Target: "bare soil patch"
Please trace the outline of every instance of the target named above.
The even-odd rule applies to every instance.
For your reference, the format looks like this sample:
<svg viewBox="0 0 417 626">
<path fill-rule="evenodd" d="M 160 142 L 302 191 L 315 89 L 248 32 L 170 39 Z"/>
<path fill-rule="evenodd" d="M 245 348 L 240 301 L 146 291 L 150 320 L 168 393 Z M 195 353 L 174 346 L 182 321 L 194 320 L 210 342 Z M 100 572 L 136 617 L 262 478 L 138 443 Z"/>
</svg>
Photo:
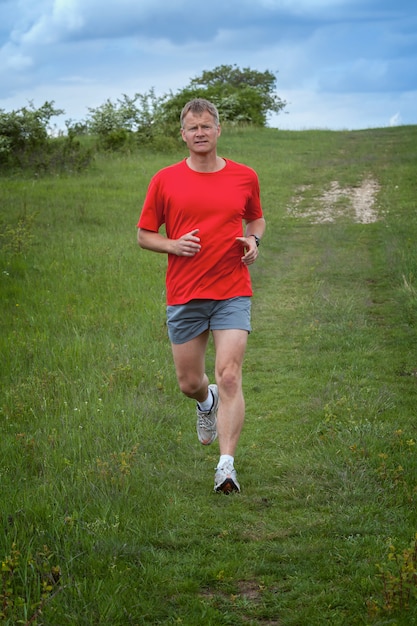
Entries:
<svg viewBox="0 0 417 626">
<path fill-rule="evenodd" d="M 291 199 L 291 203 L 287 210 L 291 216 L 309 219 L 311 223 L 329 223 L 334 222 L 339 218 L 351 218 L 355 223 L 367 224 L 372 223 L 380 219 L 376 205 L 376 197 L 381 185 L 375 179 L 368 177 L 362 181 L 361 185 L 356 187 L 342 187 L 338 181 L 332 181 L 329 188 L 318 196 L 311 196 L 312 185 L 299 186 L 296 191 L 296 195 Z"/>
<path fill-rule="evenodd" d="M 240 609 L 240 614 L 242 621 L 261 624 L 264 626 L 280 626 L 282 623 L 279 618 L 271 618 L 260 616 L 255 617 L 258 607 L 262 605 L 264 601 L 263 595 L 265 588 L 256 581 L 238 581 L 237 585 L 238 589 L 236 594 L 229 594 L 217 589 L 206 589 L 201 592 L 201 597 L 209 601 L 215 606 L 223 602 Z M 275 593 L 275 589 L 269 589 L 269 591 Z"/>
</svg>

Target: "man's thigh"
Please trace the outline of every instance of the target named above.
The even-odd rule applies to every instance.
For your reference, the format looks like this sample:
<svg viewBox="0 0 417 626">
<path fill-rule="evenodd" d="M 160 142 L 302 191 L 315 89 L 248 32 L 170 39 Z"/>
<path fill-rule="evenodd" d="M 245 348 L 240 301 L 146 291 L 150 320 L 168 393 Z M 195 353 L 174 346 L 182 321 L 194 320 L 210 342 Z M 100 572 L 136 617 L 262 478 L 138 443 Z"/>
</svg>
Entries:
<svg viewBox="0 0 417 626">
<path fill-rule="evenodd" d="M 179 380 L 193 376 L 200 378 L 205 374 L 205 356 L 209 335 L 209 331 L 205 331 L 193 339 L 184 343 L 171 343 L 172 352 L 177 376 Z"/>
<path fill-rule="evenodd" d="M 225 330 L 213 330 L 213 336 L 216 354 L 216 371 L 221 372 L 227 367 L 232 367 L 237 370 L 241 370 L 248 339 L 248 331 L 239 329 L 227 329 Z"/>
</svg>

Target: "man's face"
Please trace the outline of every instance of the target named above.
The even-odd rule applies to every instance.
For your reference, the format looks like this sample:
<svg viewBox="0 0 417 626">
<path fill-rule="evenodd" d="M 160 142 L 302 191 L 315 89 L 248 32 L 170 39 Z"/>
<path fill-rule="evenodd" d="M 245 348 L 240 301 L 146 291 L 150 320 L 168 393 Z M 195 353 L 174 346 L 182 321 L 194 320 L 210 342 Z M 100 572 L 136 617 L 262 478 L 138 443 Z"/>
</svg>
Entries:
<svg viewBox="0 0 417 626">
<path fill-rule="evenodd" d="M 217 126 L 212 115 L 208 112 L 198 115 L 188 112 L 184 118 L 183 123 L 183 127 L 181 130 L 182 137 L 189 150 L 197 154 L 206 154 L 216 149 L 217 141 L 221 131 L 219 126 Z"/>
</svg>

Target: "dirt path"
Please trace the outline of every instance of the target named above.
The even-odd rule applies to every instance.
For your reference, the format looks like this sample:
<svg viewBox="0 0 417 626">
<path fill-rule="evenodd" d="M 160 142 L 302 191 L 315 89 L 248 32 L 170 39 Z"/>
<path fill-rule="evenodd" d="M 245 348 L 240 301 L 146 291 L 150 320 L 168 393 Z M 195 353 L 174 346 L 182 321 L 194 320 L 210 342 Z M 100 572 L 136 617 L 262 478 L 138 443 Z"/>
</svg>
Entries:
<svg viewBox="0 0 417 626">
<path fill-rule="evenodd" d="M 297 188 L 297 193 L 292 199 L 287 211 L 295 217 L 307 218 L 313 223 L 330 223 L 341 217 L 350 217 L 354 222 L 365 224 L 373 223 L 379 219 L 378 211 L 375 205 L 376 196 L 380 188 L 379 184 L 374 178 L 365 178 L 359 187 L 343 187 L 336 181 L 330 182 L 330 188 L 317 197 L 313 198 L 308 207 L 304 208 L 307 203 L 305 195 L 313 186 L 301 186 Z"/>
</svg>

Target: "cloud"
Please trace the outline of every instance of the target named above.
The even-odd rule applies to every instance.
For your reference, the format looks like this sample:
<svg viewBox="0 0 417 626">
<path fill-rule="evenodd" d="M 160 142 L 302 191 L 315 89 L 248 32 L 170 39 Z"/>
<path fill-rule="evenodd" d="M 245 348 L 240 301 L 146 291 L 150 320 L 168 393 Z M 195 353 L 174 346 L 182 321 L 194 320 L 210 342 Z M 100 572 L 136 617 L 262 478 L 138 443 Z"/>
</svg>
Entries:
<svg viewBox="0 0 417 626">
<path fill-rule="evenodd" d="M 389 126 L 394 127 L 392 126 L 397 126 L 401 124 L 401 116 L 399 112 L 395 113 L 390 119 L 389 122 Z"/>
<path fill-rule="evenodd" d="M 310 129 L 349 130 L 361 128 L 380 128 L 395 125 L 416 123 L 415 103 L 417 102 L 417 90 L 407 92 L 403 94 L 393 94 L 389 93 L 375 94 L 370 98 L 366 98 L 362 93 L 353 93 L 347 94 L 328 92 L 314 92 L 307 90 L 283 90 L 282 95 L 288 103 L 286 113 L 275 116 L 270 120 L 270 125 L 285 130 L 297 129 L 301 130 Z"/>
<path fill-rule="evenodd" d="M 232 0 L 228 5 L 221 6 L 220 0 L 213 0 L 214 6 L 203 10 L 197 4 L 190 13 L 188 0 L 174 0 L 157 3 L 153 0 L 106 0 L 56 0 L 40 6 L 36 17 L 32 15 L 32 20 L 18 24 L 15 35 L 23 45 L 48 45 L 52 43 L 90 39 L 116 39 L 121 37 L 142 36 L 160 39 L 166 38 L 175 42 L 206 39 L 215 36 L 218 29 L 218 22 L 215 5 L 222 9 L 222 21 L 232 22 L 233 13 L 232 6 L 237 9 L 236 0 Z"/>
<path fill-rule="evenodd" d="M 279 117 L 280 123 L 330 127 L 346 123 L 350 127 L 384 119 L 386 124 L 399 111 L 405 123 L 415 119 L 417 108 L 413 102 L 417 80 L 417 15 L 413 0 L 311 0 L 214 0 L 209 5 L 183 0 L 0 0 L 0 109 L 6 103 L 27 101 L 38 97 L 43 101 L 53 99 L 73 117 L 82 108 L 98 106 L 107 99 L 124 94 L 144 93 L 153 87 L 159 95 L 185 87 L 192 78 L 218 65 L 229 64 L 276 72 L 278 96 L 292 102 L 288 115 Z M 326 126 L 322 102 L 333 102 L 335 114 L 328 112 Z M 384 101 L 385 108 L 380 113 L 379 101 Z"/>
<path fill-rule="evenodd" d="M 13 71 L 18 71 L 25 70 L 29 68 L 33 65 L 33 60 L 30 56 L 25 54 L 20 51 L 18 47 L 13 44 L 9 43 L 0 51 L 0 62 L 3 58 L 4 67 Z"/>
</svg>

